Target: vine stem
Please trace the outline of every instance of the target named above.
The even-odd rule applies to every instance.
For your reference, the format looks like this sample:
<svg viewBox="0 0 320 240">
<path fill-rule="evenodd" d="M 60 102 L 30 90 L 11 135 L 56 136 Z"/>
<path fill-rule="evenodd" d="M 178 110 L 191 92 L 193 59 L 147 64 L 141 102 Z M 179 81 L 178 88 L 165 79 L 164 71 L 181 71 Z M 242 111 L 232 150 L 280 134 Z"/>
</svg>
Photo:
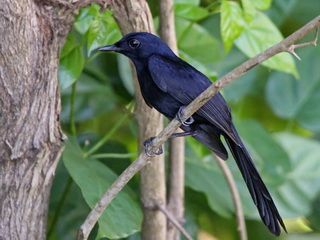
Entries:
<svg viewBox="0 0 320 240">
<path fill-rule="evenodd" d="M 86 152 L 84 153 L 84 157 L 87 157 L 91 155 L 95 152 L 101 147 L 102 147 L 104 143 L 108 141 L 113 134 L 127 121 L 129 117 L 129 113 L 126 113 L 107 134 L 101 139 L 91 148 Z"/>
<path fill-rule="evenodd" d="M 77 134 L 75 122 L 75 105 L 76 89 L 77 81 L 75 81 L 72 85 L 71 95 L 70 108 L 70 116 L 71 132 L 73 136 L 76 136 Z"/>
</svg>

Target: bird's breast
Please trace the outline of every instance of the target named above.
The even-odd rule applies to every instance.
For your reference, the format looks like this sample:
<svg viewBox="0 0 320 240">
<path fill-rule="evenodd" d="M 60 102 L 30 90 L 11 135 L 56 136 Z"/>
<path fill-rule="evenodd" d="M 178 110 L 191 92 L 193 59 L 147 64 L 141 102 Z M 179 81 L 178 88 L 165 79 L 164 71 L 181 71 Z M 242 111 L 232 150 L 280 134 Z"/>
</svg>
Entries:
<svg viewBox="0 0 320 240">
<path fill-rule="evenodd" d="M 169 94 L 168 93 L 161 90 L 156 84 L 153 80 L 149 72 L 147 71 L 142 72 L 144 73 L 138 73 L 138 78 L 141 91 L 141 93 L 145 101 L 149 106 L 153 107 L 168 118 L 174 118 L 179 109 L 179 108 L 183 105 L 179 102 Z"/>
</svg>

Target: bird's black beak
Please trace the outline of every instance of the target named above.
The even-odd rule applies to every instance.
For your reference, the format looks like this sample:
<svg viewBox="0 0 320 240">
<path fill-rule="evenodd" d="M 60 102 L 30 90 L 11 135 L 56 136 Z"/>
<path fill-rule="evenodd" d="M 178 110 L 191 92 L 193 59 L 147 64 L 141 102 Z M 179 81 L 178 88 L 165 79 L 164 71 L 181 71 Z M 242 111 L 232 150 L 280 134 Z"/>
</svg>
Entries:
<svg viewBox="0 0 320 240">
<path fill-rule="evenodd" d="M 110 45 L 102 47 L 97 50 L 101 51 L 119 51 L 120 50 L 119 47 L 117 47 L 113 44 L 114 45 Z"/>
</svg>

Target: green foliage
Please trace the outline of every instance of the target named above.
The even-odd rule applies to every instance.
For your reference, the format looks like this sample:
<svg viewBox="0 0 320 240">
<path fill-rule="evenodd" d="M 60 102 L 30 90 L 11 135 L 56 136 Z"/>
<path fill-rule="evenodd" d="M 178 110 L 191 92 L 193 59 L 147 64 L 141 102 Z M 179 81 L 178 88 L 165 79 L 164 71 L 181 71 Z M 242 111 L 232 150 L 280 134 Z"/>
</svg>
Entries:
<svg viewBox="0 0 320 240">
<path fill-rule="evenodd" d="M 205 157 L 203 161 L 195 161 L 187 158 L 186 167 L 186 175 L 185 182 L 186 180 L 186 185 L 196 191 L 204 193 L 208 201 L 210 208 L 219 214 L 225 217 L 231 217 L 233 213 L 233 205 L 231 196 L 229 191 L 223 191 L 222 189 L 228 190 L 227 184 L 220 170 L 215 164 L 214 160 L 209 155 Z"/>
<path fill-rule="evenodd" d="M 176 34 L 179 50 L 180 57 L 181 57 L 187 61 L 209 77 L 210 78 L 215 79 L 217 74 L 213 71 L 210 65 L 220 59 L 219 43 L 205 28 L 198 24 L 192 22 L 186 19 L 176 18 Z"/>
<path fill-rule="evenodd" d="M 314 230 L 315 231 L 319 233 L 320 232 L 320 228 L 319 224 L 320 220 L 320 196 L 318 195 L 316 199 L 313 201 L 312 208 L 309 215 L 307 219 L 311 226 Z"/>
<path fill-rule="evenodd" d="M 242 0 L 242 8 L 238 2 L 223 0 L 221 6 L 221 33 L 226 51 L 229 52 L 233 43 L 235 43 L 240 50 L 247 56 L 251 58 L 270 47 L 283 40 L 283 38 L 279 30 L 265 14 L 255 9 L 267 9 L 271 1 L 256 1 Z M 280 54 L 274 57 L 261 64 L 272 69 L 278 70 L 290 73 L 296 77 L 298 76 L 293 59 L 293 57 L 287 54 Z"/>
<path fill-rule="evenodd" d="M 176 15 L 190 20 L 198 21 L 208 16 L 209 14 L 208 10 L 204 8 L 195 5 L 189 4 L 176 4 L 174 10 Z"/>
<path fill-rule="evenodd" d="M 102 115 L 114 109 L 117 100 L 111 86 L 96 81 L 96 79 L 88 74 L 83 73 L 81 77 L 79 82 L 77 82 L 77 99 L 74 106 L 75 116 L 76 122 L 79 122 L 91 119 Z M 62 92 L 62 98 L 66 103 L 62 111 L 62 117 L 64 121 L 68 120 L 71 106 L 70 104 L 71 100 L 71 89 L 67 89 Z M 106 102 L 106 96 L 108 96 L 108 100 Z"/>
<path fill-rule="evenodd" d="M 192 5 L 197 6 L 200 4 L 200 0 L 174 0 L 174 2 L 175 6 L 179 4 L 188 4 Z"/>
<path fill-rule="evenodd" d="M 313 200 L 320 190 L 320 184 L 312 185 L 320 175 L 320 168 L 317 163 L 319 159 L 318 154 L 318 150 L 320 146 L 318 142 L 307 139 L 291 134 L 283 134 L 274 136 L 267 133 L 265 129 L 260 125 L 252 120 L 244 120 L 235 122 L 239 131 L 264 180 L 269 188 L 272 189 L 272 193 L 278 206 L 280 207 L 282 215 L 286 218 L 293 218 L 306 215 L 310 212 L 310 208 Z M 213 210 L 225 217 L 230 217 L 232 213 L 233 205 L 227 186 L 219 168 L 215 162 L 211 154 L 194 140 L 189 140 L 188 142 L 196 155 L 191 155 L 192 159 L 188 158 L 186 166 L 186 184 L 193 189 L 206 195 L 210 206 Z M 239 188 L 241 197 L 243 201 L 244 212 L 248 217 L 258 219 L 260 218 L 257 213 L 238 169 L 234 161 L 227 161 L 230 167 Z M 299 160 L 303 158 L 303 162 Z"/>
<path fill-rule="evenodd" d="M 310 47 L 299 51 L 299 54 L 302 59 L 301 63 L 297 64 L 298 70 L 302 77 L 298 80 L 287 74 L 279 72 L 273 72 L 270 77 L 266 90 L 266 94 L 268 102 L 273 110 L 279 117 L 298 122 L 303 127 L 312 131 L 320 131 L 320 111 L 319 107 L 320 97 L 319 91 L 320 87 L 320 83 L 319 79 L 320 73 L 320 62 L 320 48 Z M 312 59 L 312 61 L 308 61 L 307 59 Z"/>
<path fill-rule="evenodd" d="M 256 1 L 252 1 L 252 3 L 257 9 L 261 10 L 265 10 L 269 8 L 271 4 L 272 1 L 270 0 L 254 0 Z"/>
<path fill-rule="evenodd" d="M 84 62 L 84 58 L 81 47 L 82 46 L 78 45 L 77 41 L 73 35 L 69 35 L 65 44 L 62 50 L 61 55 L 59 71 L 59 84 L 62 90 L 72 85 L 77 79 L 80 75 L 83 69 Z"/>
<path fill-rule="evenodd" d="M 112 43 L 120 39 L 120 32 L 110 10 L 100 13 L 97 4 L 80 11 L 72 31 L 69 35 L 60 56 L 59 78 L 62 97 L 62 124 L 65 132 L 72 132 L 75 136 L 69 136 L 63 156 L 63 163 L 59 167 L 52 191 L 49 218 L 48 240 L 74 238 L 77 230 L 96 201 L 136 156 L 137 148 L 137 127 L 131 115 L 131 103 L 134 93 L 129 60 L 121 55 L 107 54 L 101 55 L 95 51 L 98 47 Z M 305 230 L 319 232 L 318 224 L 320 217 L 318 206 L 320 189 L 319 149 L 320 115 L 319 105 L 320 99 L 320 47 L 308 47 L 297 51 L 302 60 L 295 62 L 289 54 L 279 54 L 254 69 L 222 91 L 232 108 L 235 124 L 253 159 L 284 218 L 307 218 L 308 221 L 295 221 L 288 225 L 289 234 L 279 239 L 318 239 L 320 234 L 305 234 Z M 281 1 L 261 0 L 218 1 L 214 0 L 175 0 L 176 32 L 180 56 L 208 76 L 214 81 L 246 60 L 280 41 L 286 36 L 319 14 L 312 1 L 285 0 Z M 196 238 L 199 231 L 214 235 L 220 239 L 238 239 L 231 195 L 224 177 L 209 150 L 191 138 L 187 138 L 186 152 L 186 229 Z M 137 198 L 139 192 L 138 178 L 134 178 L 113 201 L 103 214 L 90 239 L 100 238 L 138 240 L 141 221 L 141 211 Z M 257 212 L 237 167 L 230 154 L 227 162 L 234 176 L 239 189 L 247 222 L 249 235 L 253 239 L 273 239 L 262 225 Z M 157 1 L 149 1 L 153 13 L 158 13 Z M 71 131 L 73 125 L 77 131 Z"/>
<path fill-rule="evenodd" d="M 119 39 L 121 37 L 120 32 L 116 23 L 112 15 L 111 11 L 107 10 L 102 13 L 99 12 L 100 9 L 98 5 L 93 5 L 86 9 L 82 9 L 75 23 L 75 29 L 81 34 L 86 34 L 88 56 L 90 56 L 91 52 L 99 47 L 112 43 Z"/>
<path fill-rule="evenodd" d="M 249 57 L 252 57 L 283 40 L 283 38 L 280 32 L 276 27 L 269 19 L 266 15 L 258 11 L 255 17 L 249 24 L 247 24 L 239 38 L 235 42 L 237 46 L 243 53 Z M 296 77 L 298 77 L 294 62 L 293 57 L 287 53 L 281 53 L 271 58 L 263 63 L 261 64 L 272 69 L 281 71 L 293 74 Z"/>
<path fill-rule="evenodd" d="M 298 136 L 293 134 L 285 133 L 281 133 L 276 136 L 281 145 L 285 148 L 290 158 L 291 164 L 293 166 L 292 170 L 286 173 L 285 178 L 288 180 L 280 187 L 275 195 L 276 200 L 282 211 L 284 216 L 290 218 L 294 218 L 300 216 L 307 216 L 310 212 L 313 200 L 315 199 L 320 190 L 320 185 L 318 180 L 320 175 L 319 156 L 320 142 Z"/>
<path fill-rule="evenodd" d="M 243 30 L 245 25 L 245 21 L 242 9 L 238 3 L 231 1 L 223 0 L 221 6 L 221 31 L 222 39 L 223 39 L 226 51 L 229 52 L 234 41 L 236 39 L 240 36 Z"/>
<path fill-rule="evenodd" d="M 285 174 L 290 171 L 293 167 L 291 163 L 287 152 L 283 148 L 273 137 L 270 133 L 255 120 L 242 120 L 236 122 L 239 129 L 239 133 L 245 141 L 247 147 L 255 160 L 255 162 L 258 166 L 260 171 L 259 172 L 264 175 L 264 179 L 268 182 L 269 186 L 281 186 L 286 181 Z M 276 168 L 273 166 L 277 166 Z"/>
<path fill-rule="evenodd" d="M 241 1 L 243 9 L 244 17 L 247 23 L 249 23 L 253 20 L 256 13 L 255 7 L 256 5 L 254 4 L 258 2 L 259 1 L 242 0 Z"/>
<path fill-rule="evenodd" d="M 115 180 L 117 176 L 112 170 L 102 163 L 92 158 L 85 158 L 82 153 L 82 151 L 75 138 L 69 136 L 62 158 L 65 165 L 71 176 L 75 182 L 80 188 L 84 198 L 89 206 L 92 208 Z M 142 220 L 142 214 L 135 193 L 126 186 L 115 198 L 107 209 L 103 213 L 98 222 L 99 224 L 99 229 L 97 239 L 104 237 L 107 237 L 112 239 L 125 237 L 139 231 Z"/>
<path fill-rule="evenodd" d="M 128 92 L 132 95 L 134 95 L 134 86 L 133 81 L 132 70 L 130 64 L 130 62 L 128 58 L 120 54 L 118 56 L 117 54 L 117 59 L 119 71 L 119 74 L 124 85 Z"/>
</svg>

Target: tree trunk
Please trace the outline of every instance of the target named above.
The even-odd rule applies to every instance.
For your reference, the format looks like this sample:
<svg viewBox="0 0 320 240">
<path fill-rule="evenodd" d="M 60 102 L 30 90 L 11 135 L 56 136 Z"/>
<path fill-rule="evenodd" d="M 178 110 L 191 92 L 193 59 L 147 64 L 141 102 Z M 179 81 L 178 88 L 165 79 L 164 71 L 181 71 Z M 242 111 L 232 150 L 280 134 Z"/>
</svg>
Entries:
<svg viewBox="0 0 320 240">
<path fill-rule="evenodd" d="M 185 141 L 183 137 L 170 139 L 169 166 L 169 195 L 168 200 L 167 209 L 175 218 L 183 226 L 184 218 L 184 185 L 185 165 Z M 169 47 L 178 55 L 178 50 L 176 37 L 175 33 L 175 29 L 174 14 L 173 9 L 174 7 L 173 0 L 161 0 L 160 3 L 160 30 L 162 39 L 166 42 Z M 166 240 L 180 240 L 180 233 L 176 227 L 172 223 L 168 222 L 167 235 Z M 176 132 L 182 132 L 180 129 Z"/>
<path fill-rule="evenodd" d="M 0 9 L 0 100 L 1 104 L 0 115 L 0 135 L 2 139 L 0 143 L 0 239 L 45 239 L 46 233 L 47 211 L 51 185 L 55 170 L 62 150 L 61 143 L 63 136 L 60 129 L 59 119 L 60 109 L 60 98 L 58 84 L 59 53 L 73 21 L 73 14 L 63 15 L 63 9 L 47 5 L 39 1 L 3 0 Z"/>
<path fill-rule="evenodd" d="M 140 174 L 141 178 L 141 200 L 144 214 L 144 218 L 142 226 L 141 236 L 142 240 L 162 240 L 166 239 L 166 217 L 157 209 L 157 205 L 166 205 L 164 154 L 162 155 L 153 157 L 149 165 L 142 169 Z M 136 1 L 130 0 L 113 0 L 110 5 L 116 20 L 123 34 L 126 34 L 130 32 L 140 32 L 142 31 L 154 33 L 154 29 L 153 20 L 147 2 L 143 0 Z M 163 128 L 162 116 L 155 110 L 149 108 L 145 103 L 141 95 L 139 84 L 134 73 L 135 94 L 136 102 L 135 116 L 139 127 L 139 152 L 144 151 L 143 142 L 149 138 L 157 135 Z"/>
</svg>

